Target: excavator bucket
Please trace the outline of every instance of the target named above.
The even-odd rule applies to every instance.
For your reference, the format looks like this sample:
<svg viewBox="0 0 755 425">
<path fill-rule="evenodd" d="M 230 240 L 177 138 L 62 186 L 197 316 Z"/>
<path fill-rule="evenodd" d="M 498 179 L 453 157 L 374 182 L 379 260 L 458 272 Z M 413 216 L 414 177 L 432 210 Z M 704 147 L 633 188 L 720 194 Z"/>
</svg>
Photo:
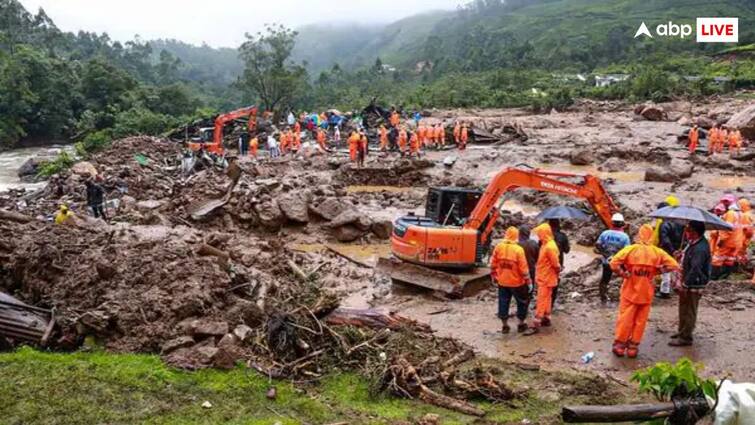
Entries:
<svg viewBox="0 0 755 425">
<path fill-rule="evenodd" d="M 405 284 L 422 287 L 443 293 L 451 298 L 461 298 L 473 296 L 491 285 L 490 268 L 474 268 L 467 270 L 455 272 L 437 270 L 403 261 L 394 257 L 388 258 L 381 257 L 378 262 L 377 269 L 390 277 L 393 283 Z"/>
</svg>

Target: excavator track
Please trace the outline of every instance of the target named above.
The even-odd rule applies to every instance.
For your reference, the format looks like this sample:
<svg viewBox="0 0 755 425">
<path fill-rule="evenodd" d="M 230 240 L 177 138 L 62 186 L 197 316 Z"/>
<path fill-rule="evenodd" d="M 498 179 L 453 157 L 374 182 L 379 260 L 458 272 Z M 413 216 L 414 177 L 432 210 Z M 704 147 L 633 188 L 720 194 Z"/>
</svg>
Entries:
<svg viewBox="0 0 755 425">
<path fill-rule="evenodd" d="M 457 272 L 442 271 L 407 262 L 394 257 L 387 258 L 381 257 L 378 262 L 377 269 L 390 277 L 393 283 L 406 284 L 421 287 L 440 292 L 451 298 L 462 298 L 472 296 L 491 286 L 490 269 L 485 267 L 474 268 Z"/>
</svg>

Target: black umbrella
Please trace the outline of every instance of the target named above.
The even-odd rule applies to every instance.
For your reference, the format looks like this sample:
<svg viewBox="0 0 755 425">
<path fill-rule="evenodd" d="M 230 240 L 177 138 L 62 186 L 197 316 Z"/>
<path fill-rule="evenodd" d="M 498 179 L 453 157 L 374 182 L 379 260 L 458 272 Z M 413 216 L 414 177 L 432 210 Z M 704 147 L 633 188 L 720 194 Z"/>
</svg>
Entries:
<svg viewBox="0 0 755 425">
<path fill-rule="evenodd" d="M 540 213 L 536 218 L 536 220 L 540 221 L 552 219 L 564 219 L 587 220 L 589 219 L 589 216 L 582 211 L 578 209 L 572 207 L 564 206 L 557 206 L 555 207 L 548 208 Z"/>
<path fill-rule="evenodd" d="M 706 229 L 711 230 L 723 230 L 728 231 L 733 230 L 733 226 L 707 211 L 696 207 L 686 206 L 679 206 L 675 207 L 669 206 L 657 210 L 648 216 L 655 218 L 668 219 L 686 222 L 695 221 L 704 223 Z"/>
</svg>

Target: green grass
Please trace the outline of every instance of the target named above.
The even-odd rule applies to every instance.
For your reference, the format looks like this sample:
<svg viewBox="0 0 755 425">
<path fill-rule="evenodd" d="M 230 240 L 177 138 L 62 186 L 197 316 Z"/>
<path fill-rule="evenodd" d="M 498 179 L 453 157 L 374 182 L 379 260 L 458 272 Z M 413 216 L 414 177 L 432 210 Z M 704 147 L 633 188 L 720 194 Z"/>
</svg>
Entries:
<svg viewBox="0 0 755 425">
<path fill-rule="evenodd" d="M 403 421 L 414 422 L 428 413 L 438 414 L 445 424 L 469 424 L 478 419 L 412 400 L 370 394 L 368 382 L 357 374 L 339 373 L 328 375 L 318 383 L 296 386 L 289 382 L 271 381 L 255 372 L 242 366 L 230 371 L 206 370 L 191 372 L 169 368 L 155 355 L 114 354 L 97 351 L 79 352 L 70 354 L 41 352 L 25 347 L 13 352 L 0 354 L 0 424 L 90 424 L 97 423 L 120 424 L 276 424 L 325 424 L 345 421 L 362 424 L 391 424 Z M 511 423 L 528 419 L 533 423 L 556 423 L 561 405 L 565 403 L 592 403 L 598 400 L 586 389 L 579 395 L 556 401 L 539 399 L 539 387 L 554 388 L 564 384 L 574 387 L 583 387 L 590 384 L 585 377 L 560 373 L 527 372 L 507 367 L 505 380 L 515 387 L 532 386 L 526 396 L 507 405 L 479 404 L 487 413 L 486 420 Z M 276 386 L 278 394 L 276 400 L 268 400 L 265 395 L 271 386 Z M 206 400 L 212 404 L 211 408 L 201 407 Z"/>
</svg>

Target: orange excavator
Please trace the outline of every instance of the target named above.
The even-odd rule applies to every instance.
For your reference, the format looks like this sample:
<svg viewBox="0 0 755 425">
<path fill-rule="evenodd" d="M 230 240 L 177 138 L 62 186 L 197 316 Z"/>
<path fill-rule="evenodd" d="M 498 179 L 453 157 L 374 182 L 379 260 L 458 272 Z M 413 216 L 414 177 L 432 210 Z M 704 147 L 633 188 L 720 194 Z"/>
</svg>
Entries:
<svg viewBox="0 0 755 425">
<path fill-rule="evenodd" d="M 204 149 L 208 152 L 220 155 L 224 154 L 223 141 L 224 131 L 227 124 L 241 118 L 248 117 L 248 129 L 250 133 L 256 129 L 258 108 L 254 106 L 239 109 L 234 111 L 219 115 L 214 122 L 214 127 L 208 128 L 200 129 L 200 142 L 190 142 L 188 145 L 191 150 L 196 151 Z"/>
<path fill-rule="evenodd" d="M 619 210 L 596 176 L 517 167 L 501 170 L 489 184 L 484 192 L 458 188 L 430 188 L 426 205 L 426 216 L 422 217 L 411 214 L 395 220 L 391 240 L 393 258 L 381 258 L 379 268 L 391 276 L 394 281 L 426 287 L 454 296 L 465 296 L 478 290 L 481 286 L 489 283 L 489 270 L 483 260 L 490 250 L 492 230 L 499 216 L 504 194 L 522 188 L 581 198 L 588 202 L 606 226 L 610 225 L 612 215 Z"/>
</svg>

